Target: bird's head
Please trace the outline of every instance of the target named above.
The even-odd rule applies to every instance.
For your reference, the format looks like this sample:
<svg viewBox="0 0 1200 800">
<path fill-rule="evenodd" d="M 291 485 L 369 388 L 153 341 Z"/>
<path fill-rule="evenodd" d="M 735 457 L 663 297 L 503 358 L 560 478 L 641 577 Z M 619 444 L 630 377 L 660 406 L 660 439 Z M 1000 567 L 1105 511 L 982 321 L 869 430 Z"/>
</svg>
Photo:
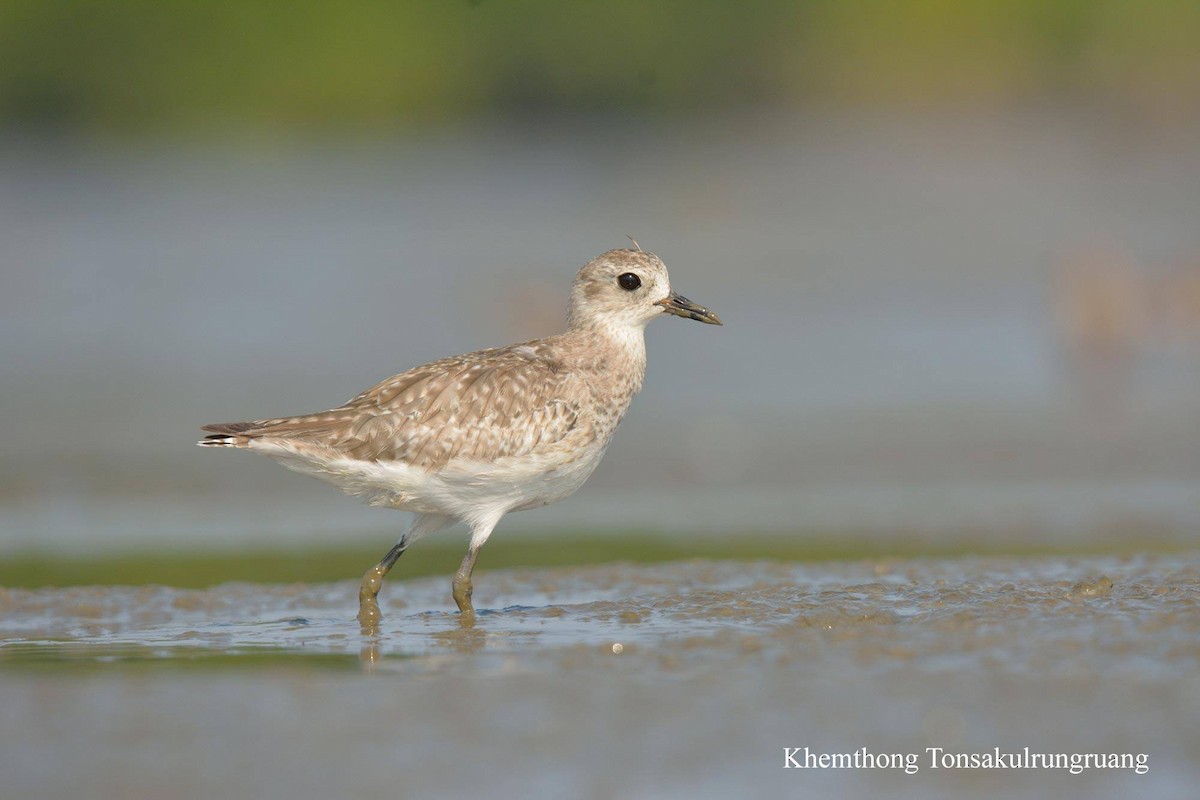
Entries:
<svg viewBox="0 0 1200 800">
<path fill-rule="evenodd" d="M 606 252 L 595 258 L 581 268 L 574 281 L 568 311 L 568 323 L 571 328 L 605 327 L 644 328 L 649 321 L 666 313 L 684 317 L 715 325 L 722 324 L 716 314 L 671 290 L 666 266 L 657 255 L 637 249 L 618 249 Z"/>
</svg>

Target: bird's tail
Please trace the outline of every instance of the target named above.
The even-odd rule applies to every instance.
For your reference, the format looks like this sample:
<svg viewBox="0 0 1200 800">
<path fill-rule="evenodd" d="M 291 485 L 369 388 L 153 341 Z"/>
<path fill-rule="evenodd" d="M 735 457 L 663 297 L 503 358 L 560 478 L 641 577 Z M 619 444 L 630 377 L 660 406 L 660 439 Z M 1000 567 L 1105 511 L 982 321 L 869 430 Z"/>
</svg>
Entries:
<svg viewBox="0 0 1200 800">
<path fill-rule="evenodd" d="M 256 440 L 275 441 L 279 440 L 322 441 L 330 436 L 331 431 L 336 431 L 337 425 L 353 418 L 354 412 L 348 409 L 335 409 L 330 411 L 304 416 L 204 425 L 201 429 L 211 433 L 197 443 L 201 446 L 247 448 Z"/>
<path fill-rule="evenodd" d="M 196 443 L 200 446 L 209 447 L 226 447 L 243 448 L 248 446 L 252 437 L 247 434 L 262 426 L 262 422 L 235 422 L 204 425 L 201 429 L 212 433 Z"/>
</svg>

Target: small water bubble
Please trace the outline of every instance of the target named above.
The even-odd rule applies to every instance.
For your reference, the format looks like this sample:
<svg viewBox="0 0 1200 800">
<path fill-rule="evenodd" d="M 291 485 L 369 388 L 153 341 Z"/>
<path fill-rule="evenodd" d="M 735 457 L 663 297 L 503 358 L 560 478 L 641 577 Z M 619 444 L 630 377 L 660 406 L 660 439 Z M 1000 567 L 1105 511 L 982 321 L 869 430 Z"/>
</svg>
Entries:
<svg viewBox="0 0 1200 800">
<path fill-rule="evenodd" d="M 1107 576 L 1101 576 L 1093 580 L 1083 580 L 1073 585 L 1066 595 L 1070 598 L 1073 599 L 1104 596 L 1110 593 L 1114 585 L 1112 580 Z"/>
</svg>

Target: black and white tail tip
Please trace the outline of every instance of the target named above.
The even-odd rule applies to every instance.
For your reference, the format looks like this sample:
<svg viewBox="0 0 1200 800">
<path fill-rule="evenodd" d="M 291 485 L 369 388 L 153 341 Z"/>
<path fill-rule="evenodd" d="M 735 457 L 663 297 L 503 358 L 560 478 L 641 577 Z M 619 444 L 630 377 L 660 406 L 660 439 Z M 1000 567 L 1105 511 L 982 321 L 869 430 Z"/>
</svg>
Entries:
<svg viewBox="0 0 1200 800">
<path fill-rule="evenodd" d="M 246 442 L 246 437 L 233 436 L 218 434 L 212 434 L 197 442 L 198 446 L 211 447 L 236 447 L 241 443 Z"/>
<path fill-rule="evenodd" d="M 202 430 L 213 432 L 196 443 L 200 446 L 211 447 L 244 447 L 249 443 L 250 437 L 243 434 L 258 427 L 259 423 L 253 422 L 239 422 L 235 423 L 221 423 L 202 426 Z"/>
</svg>

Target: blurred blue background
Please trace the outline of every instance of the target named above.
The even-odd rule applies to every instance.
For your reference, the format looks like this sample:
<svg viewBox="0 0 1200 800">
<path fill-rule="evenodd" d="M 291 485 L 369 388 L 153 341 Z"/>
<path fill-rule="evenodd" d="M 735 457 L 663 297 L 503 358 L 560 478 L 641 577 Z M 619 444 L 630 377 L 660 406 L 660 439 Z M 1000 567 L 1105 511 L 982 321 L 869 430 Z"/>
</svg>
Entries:
<svg viewBox="0 0 1200 800">
<path fill-rule="evenodd" d="M 569 502 L 506 520 L 503 529 L 920 533 L 963 543 L 994 538 L 1063 543 L 1194 538 L 1200 512 L 1200 5 L 1178 2 L 945 2 L 573 3 L 9 3 L 0 7 L 0 552 L 298 544 L 398 530 L 400 516 L 371 509 L 261 459 L 195 449 L 200 423 L 316 411 L 341 402 L 380 379 L 436 357 L 557 332 L 574 270 L 630 233 L 669 264 L 675 288 L 722 314 L 721 330 L 667 320 L 650 326 L 648 383 L 595 477 Z"/>
</svg>

